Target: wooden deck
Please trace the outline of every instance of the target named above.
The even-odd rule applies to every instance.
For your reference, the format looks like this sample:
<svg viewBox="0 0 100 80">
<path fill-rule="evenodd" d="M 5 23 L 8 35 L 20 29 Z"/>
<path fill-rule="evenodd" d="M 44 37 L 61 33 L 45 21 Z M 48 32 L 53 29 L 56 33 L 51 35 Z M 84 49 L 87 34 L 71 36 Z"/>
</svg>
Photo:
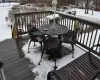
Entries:
<svg viewBox="0 0 100 80">
<path fill-rule="evenodd" d="M 10 39 L 0 42 L 0 56 L 1 62 L 2 60 L 4 64 L 3 69 L 5 76 L 6 80 L 34 80 L 34 76 L 31 70 L 28 65 L 28 60 L 25 58 L 24 57 L 20 57 L 19 54 L 16 44 L 15 40 L 11 39 Z"/>
</svg>

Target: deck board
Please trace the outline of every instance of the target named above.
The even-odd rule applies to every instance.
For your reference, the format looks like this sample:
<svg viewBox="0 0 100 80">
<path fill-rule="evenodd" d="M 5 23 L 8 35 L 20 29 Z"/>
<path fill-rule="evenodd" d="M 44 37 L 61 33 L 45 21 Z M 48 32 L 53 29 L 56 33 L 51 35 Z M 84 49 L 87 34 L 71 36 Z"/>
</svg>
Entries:
<svg viewBox="0 0 100 80">
<path fill-rule="evenodd" d="M 11 39 L 10 39 L 0 42 L 0 58 L 3 62 L 4 64 L 3 68 L 6 79 L 7 80 L 34 80 L 34 76 L 31 70 L 28 65 L 28 60 L 26 58 L 22 57 L 20 57 L 16 44 L 15 40 Z"/>
</svg>

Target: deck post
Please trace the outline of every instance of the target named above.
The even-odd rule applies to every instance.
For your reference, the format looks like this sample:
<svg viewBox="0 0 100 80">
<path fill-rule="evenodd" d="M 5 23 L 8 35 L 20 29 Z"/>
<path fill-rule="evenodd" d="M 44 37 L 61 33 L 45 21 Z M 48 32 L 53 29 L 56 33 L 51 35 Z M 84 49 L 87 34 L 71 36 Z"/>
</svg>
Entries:
<svg viewBox="0 0 100 80">
<path fill-rule="evenodd" d="M 15 39 L 16 43 L 16 44 L 19 54 L 20 57 L 24 57 L 24 54 L 22 48 L 22 40 L 19 39 L 21 38 L 17 38 Z"/>
</svg>

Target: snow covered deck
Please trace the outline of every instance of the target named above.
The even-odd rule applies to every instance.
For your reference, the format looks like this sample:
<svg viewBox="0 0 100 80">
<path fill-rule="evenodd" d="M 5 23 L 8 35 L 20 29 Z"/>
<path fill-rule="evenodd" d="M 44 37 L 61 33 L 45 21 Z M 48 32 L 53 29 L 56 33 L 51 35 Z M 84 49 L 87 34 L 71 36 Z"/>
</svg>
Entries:
<svg viewBox="0 0 100 80">
<path fill-rule="evenodd" d="M 30 53 L 28 53 L 28 43 L 26 43 L 23 48 L 24 54 L 25 52 L 25 57 L 31 60 L 29 61 L 33 64 L 31 65 L 32 69 L 32 72 L 36 75 L 35 80 L 47 80 L 47 73 L 52 70 L 54 70 L 54 62 L 52 60 L 48 60 L 48 56 L 45 54 L 44 53 L 44 58 L 42 60 L 41 65 L 38 65 L 38 63 L 40 59 L 41 55 L 41 51 L 39 50 L 40 44 L 38 43 L 36 43 L 36 47 L 33 46 L 33 43 L 31 43 L 30 49 Z M 58 69 L 69 63 L 78 57 L 85 53 L 85 51 L 84 51 L 80 48 L 77 46 L 75 46 L 74 54 L 74 58 L 72 58 L 72 54 L 71 53 L 62 57 L 62 58 L 57 59 L 57 68 L 58 66 L 57 70 Z M 62 42 L 62 46 L 66 47 L 66 49 L 69 48 L 67 49 L 71 49 L 71 46 L 69 44 L 63 43 Z"/>
</svg>

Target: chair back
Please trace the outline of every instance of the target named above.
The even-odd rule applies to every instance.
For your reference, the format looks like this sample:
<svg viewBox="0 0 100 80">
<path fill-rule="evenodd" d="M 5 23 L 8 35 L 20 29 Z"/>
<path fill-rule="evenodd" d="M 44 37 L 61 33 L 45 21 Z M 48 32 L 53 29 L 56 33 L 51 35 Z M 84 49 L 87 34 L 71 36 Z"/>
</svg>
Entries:
<svg viewBox="0 0 100 80">
<path fill-rule="evenodd" d="M 28 33 L 32 41 L 39 41 L 37 39 L 37 35 L 32 34 L 37 31 L 39 30 L 34 26 L 32 25 L 28 25 L 27 27 Z"/>
<path fill-rule="evenodd" d="M 44 48 L 47 50 L 54 51 L 59 51 L 60 49 L 60 42 L 57 38 L 53 37 L 49 37 L 51 36 L 47 37 L 48 38 L 44 39 L 43 44 L 44 44 Z"/>
<path fill-rule="evenodd" d="M 36 32 L 38 30 L 35 26 L 31 25 L 29 25 L 28 24 L 27 29 L 29 33 Z"/>
<path fill-rule="evenodd" d="M 63 35 L 64 39 L 64 42 L 69 42 L 76 43 L 77 31 L 70 31 L 72 30 L 69 31 L 65 34 Z"/>
</svg>

